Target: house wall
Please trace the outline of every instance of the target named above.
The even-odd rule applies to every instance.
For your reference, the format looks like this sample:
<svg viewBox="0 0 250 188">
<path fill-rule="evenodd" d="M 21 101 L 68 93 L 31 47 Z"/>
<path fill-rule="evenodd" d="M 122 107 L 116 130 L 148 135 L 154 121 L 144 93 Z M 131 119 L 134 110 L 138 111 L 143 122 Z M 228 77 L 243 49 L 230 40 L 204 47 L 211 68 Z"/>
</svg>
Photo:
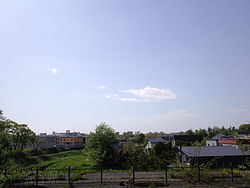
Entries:
<svg viewBox="0 0 250 188">
<path fill-rule="evenodd" d="M 54 136 L 36 136 L 36 140 L 35 143 L 34 148 L 52 148 L 56 147 L 56 137 Z"/>
<path fill-rule="evenodd" d="M 190 160 L 190 164 L 191 166 L 203 164 L 210 164 L 209 166 L 212 168 L 216 168 L 229 167 L 231 166 L 231 162 L 234 166 L 240 165 L 244 165 L 246 164 L 246 160 L 247 158 L 250 159 L 250 156 L 230 156 L 214 157 L 210 156 L 212 157 L 191 157 Z"/>
<path fill-rule="evenodd" d="M 56 142 L 58 147 L 83 147 L 85 143 L 85 139 L 82 137 L 57 137 Z"/>
<path fill-rule="evenodd" d="M 146 149 L 147 153 L 148 152 L 152 150 L 152 146 L 151 142 L 147 142 Z"/>
<path fill-rule="evenodd" d="M 206 146 L 218 146 L 218 142 L 215 140 L 207 140 L 206 142 Z"/>
</svg>

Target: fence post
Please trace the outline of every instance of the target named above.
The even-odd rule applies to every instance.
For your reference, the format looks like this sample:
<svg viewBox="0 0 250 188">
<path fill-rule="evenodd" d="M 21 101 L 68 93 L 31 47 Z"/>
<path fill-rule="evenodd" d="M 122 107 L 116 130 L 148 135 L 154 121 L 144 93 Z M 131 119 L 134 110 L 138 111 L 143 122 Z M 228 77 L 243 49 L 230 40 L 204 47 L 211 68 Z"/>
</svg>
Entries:
<svg viewBox="0 0 250 188">
<path fill-rule="evenodd" d="M 100 171 L 101 169 L 101 185 L 103 182 L 103 168 L 102 165 Z"/>
<path fill-rule="evenodd" d="M 198 166 L 198 180 L 200 183 L 200 166 Z"/>
<path fill-rule="evenodd" d="M 36 186 L 38 186 L 38 181 L 39 177 L 37 176 L 39 176 L 38 172 L 39 174 L 39 170 L 37 165 L 36 170 Z"/>
<path fill-rule="evenodd" d="M 133 165 L 132 169 L 133 181 L 133 185 L 135 182 L 135 169 Z"/>
<path fill-rule="evenodd" d="M 168 166 L 166 166 L 165 169 L 165 178 L 167 184 L 168 182 Z"/>
<path fill-rule="evenodd" d="M 233 163 L 231 163 L 231 181 L 233 182 L 234 181 L 234 177 L 232 176 L 234 176 L 233 171 Z"/>
<path fill-rule="evenodd" d="M 71 176 L 71 166 L 68 166 L 68 183 L 70 186 L 71 182 L 71 178 L 70 180 Z"/>
</svg>

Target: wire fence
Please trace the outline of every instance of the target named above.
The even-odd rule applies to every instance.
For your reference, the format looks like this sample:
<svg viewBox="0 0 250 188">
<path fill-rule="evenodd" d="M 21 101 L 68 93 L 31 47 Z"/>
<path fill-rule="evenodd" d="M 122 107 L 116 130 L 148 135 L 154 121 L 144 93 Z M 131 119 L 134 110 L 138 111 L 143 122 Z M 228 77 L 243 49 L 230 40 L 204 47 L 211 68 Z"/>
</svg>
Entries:
<svg viewBox="0 0 250 188">
<path fill-rule="evenodd" d="M 2 169 L 0 172 L 0 184 L 24 184 L 30 185 L 53 184 L 94 184 L 113 183 L 123 185 L 143 183 L 151 183 L 170 184 L 173 182 L 187 182 L 191 183 L 204 182 L 202 183 L 211 182 L 250 182 L 250 170 L 240 170 L 232 167 L 228 169 L 213 169 L 198 167 L 167 167 L 160 170 L 153 170 L 145 171 L 132 167 L 129 169 L 122 170 L 118 170 L 98 168 L 89 169 L 81 168 L 74 168 L 69 166 L 66 168 L 44 168 L 38 168 L 40 167 L 33 168 L 11 169 Z"/>
</svg>

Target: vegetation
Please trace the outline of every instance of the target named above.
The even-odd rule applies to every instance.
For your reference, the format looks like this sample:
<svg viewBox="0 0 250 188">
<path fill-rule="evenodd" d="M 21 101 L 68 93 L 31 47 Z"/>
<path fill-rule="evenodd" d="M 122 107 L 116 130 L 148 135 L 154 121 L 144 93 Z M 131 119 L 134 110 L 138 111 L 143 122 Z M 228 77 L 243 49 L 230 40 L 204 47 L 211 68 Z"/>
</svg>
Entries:
<svg viewBox="0 0 250 188">
<path fill-rule="evenodd" d="M 250 134 L 250 124 L 243 124 L 239 126 L 239 128 L 238 132 L 241 134 Z"/>
<path fill-rule="evenodd" d="M 73 150 L 69 151 L 66 151 L 58 153 L 46 154 L 35 156 L 31 156 L 31 158 L 33 158 L 36 163 L 32 164 L 31 167 L 33 166 L 37 166 L 37 165 L 42 168 L 66 168 L 69 166 L 73 167 L 74 168 L 83 168 L 87 170 L 89 169 L 93 169 L 95 164 L 87 157 L 89 156 L 87 152 L 83 150 Z"/>
<path fill-rule="evenodd" d="M 34 143 L 35 137 L 35 133 L 27 127 L 29 126 L 25 124 L 19 124 L 15 122 L 4 117 L 3 114 L 2 110 L 0 110 L 0 166 L 3 167 L 9 165 L 9 161 L 15 157 L 15 156 L 20 154 L 24 149 L 25 146 L 29 145 Z"/>
<path fill-rule="evenodd" d="M 89 138 L 88 145 L 87 150 L 88 148 L 91 157 L 96 164 L 103 166 L 111 166 L 113 165 L 117 155 L 115 151 L 115 146 L 118 142 L 115 135 L 115 131 L 110 127 L 104 123 L 98 125 L 95 130 L 95 133 L 91 134 Z"/>
<path fill-rule="evenodd" d="M 173 148 L 171 142 L 165 143 L 160 142 L 156 144 L 154 148 L 154 153 L 159 160 L 161 161 L 161 165 L 163 166 L 164 165 L 168 165 L 175 160 L 176 156 L 176 152 L 177 152 L 176 148 Z"/>
<path fill-rule="evenodd" d="M 139 132 L 131 135 L 131 131 L 124 135 L 126 139 L 126 143 L 122 150 L 118 154 L 118 149 L 117 147 L 118 141 L 116 137 L 115 132 L 110 126 L 104 123 L 97 126 L 94 133 L 91 134 L 89 138 L 87 148 L 79 150 L 61 151 L 55 148 L 45 150 L 36 148 L 32 150 L 24 147 L 35 144 L 35 133 L 25 124 L 20 124 L 4 117 L 2 112 L 0 109 L 0 167 L 5 168 L 8 166 L 8 169 L 21 167 L 36 167 L 38 166 L 43 169 L 66 169 L 69 165 L 73 168 L 84 169 L 84 173 L 92 171 L 97 167 L 115 168 L 122 169 L 129 169 L 133 166 L 137 170 L 163 170 L 167 165 L 176 163 L 175 159 L 176 153 L 176 148 L 173 148 L 171 142 L 165 143 L 157 143 L 152 151 L 146 153 L 145 148 L 146 140 L 149 138 L 159 137 L 159 134 L 153 133 L 144 134 Z M 233 136 L 240 133 L 243 134 L 250 134 L 250 124 L 243 124 L 237 129 L 233 127 L 226 128 L 223 126 L 220 128 L 216 126 L 212 128 L 195 130 L 190 129 L 182 133 L 186 135 L 203 135 L 204 139 L 199 143 L 194 143 L 194 145 L 199 146 L 204 145 L 206 138 L 210 138 L 218 134 L 231 135 Z M 187 179 L 188 182 L 206 181 L 211 179 L 211 173 L 206 171 L 210 169 L 203 165 L 203 170 L 198 173 L 197 169 L 185 168 L 180 167 L 181 176 Z M 7 183 L 10 181 L 1 175 L 0 182 Z M 235 175 L 241 176 L 238 171 L 234 170 Z M 177 176 L 176 172 L 171 172 L 171 176 Z M 57 179 L 62 178 L 59 173 Z M 20 175 L 27 176 L 25 174 Z M 74 178 L 79 179 L 79 177 Z"/>
</svg>

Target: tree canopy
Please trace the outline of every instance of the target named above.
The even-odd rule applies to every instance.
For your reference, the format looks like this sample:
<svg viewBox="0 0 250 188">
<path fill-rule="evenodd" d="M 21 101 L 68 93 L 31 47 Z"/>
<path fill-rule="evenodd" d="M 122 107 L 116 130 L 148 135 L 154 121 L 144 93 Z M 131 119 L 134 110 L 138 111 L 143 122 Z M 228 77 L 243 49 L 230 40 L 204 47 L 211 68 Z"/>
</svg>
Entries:
<svg viewBox="0 0 250 188">
<path fill-rule="evenodd" d="M 250 134 L 250 124 L 243 124 L 239 126 L 239 133 L 244 134 Z"/>
<path fill-rule="evenodd" d="M 33 143 L 35 139 L 35 134 L 32 130 L 28 128 L 28 125 L 24 124 L 19 124 L 15 122 L 4 117 L 3 114 L 2 110 L 0 110 L 0 165 L 2 165 L 1 162 L 6 162 L 9 157 L 13 154 L 19 152 L 21 152 L 24 148 L 26 146 Z"/>
<path fill-rule="evenodd" d="M 116 157 L 115 146 L 118 142 L 115 135 L 115 131 L 108 125 L 104 123 L 102 123 L 96 127 L 95 132 L 90 135 L 88 142 L 88 146 L 87 146 L 90 150 L 90 154 L 93 160 L 95 160 L 98 165 L 107 166 L 108 166 L 112 165 Z"/>
</svg>

